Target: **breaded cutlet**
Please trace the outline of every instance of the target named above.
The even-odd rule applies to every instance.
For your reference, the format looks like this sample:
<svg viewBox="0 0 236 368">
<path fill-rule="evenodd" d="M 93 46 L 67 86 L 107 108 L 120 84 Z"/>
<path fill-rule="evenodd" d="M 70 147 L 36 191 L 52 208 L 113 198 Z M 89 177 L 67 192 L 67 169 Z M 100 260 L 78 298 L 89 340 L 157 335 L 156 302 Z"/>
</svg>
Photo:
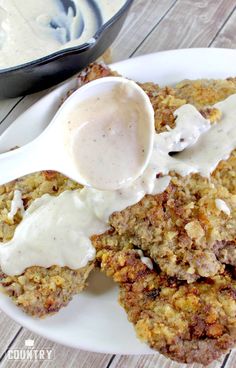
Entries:
<svg viewBox="0 0 236 368">
<path fill-rule="evenodd" d="M 76 270 L 72 270 L 66 267 L 53 266 L 49 268 L 37 267 L 39 266 L 29 267 L 22 275 L 16 276 L 8 276 L 0 271 L 0 283 L 2 291 L 12 298 L 14 303 L 28 314 L 37 317 L 44 317 L 58 311 L 63 307 L 67 305 L 74 295 L 79 293 L 84 289 L 89 274 L 94 267 L 94 262 L 90 262 L 86 267 Z M 11 239 L 14 233 L 15 228 L 22 218 L 19 210 L 11 221 L 8 216 L 15 190 L 20 190 L 25 210 L 31 204 L 33 200 L 40 197 L 46 193 L 55 196 L 66 190 L 75 190 L 82 186 L 55 172 L 45 171 L 43 172 L 29 175 L 7 184 L 0 187 L 0 241 L 5 242 Z"/>
<path fill-rule="evenodd" d="M 101 269 L 120 286 L 119 301 L 126 311 L 129 321 L 133 323 L 137 336 L 155 350 L 176 361 L 184 363 L 191 363 L 196 362 L 205 365 L 209 364 L 212 360 L 217 359 L 235 345 L 236 341 L 236 282 L 232 277 L 231 273 L 226 271 L 222 274 L 209 278 L 202 278 L 192 284 L 173 278 L 167 277 L 156 265 L 152 271 L 142 262 L 136 250 L 125 250 L 117 251 L 104 249 L 98 252 L 97 256 Z"/>
<path fill-rule="evenodd" d="M 163 193 L 153 196 L 145 196 L 139 203 L 124 210 L 113 214 L 110 218 L 111 229 L 107 233 L 93 238 L 96 249 L 105 249 L 141 248 L 147 256 L 151 257 L 168 276 L 192 282 L 201 277 L 207 277 L 223 273 L 226 263 L 236 267 L 236 255 L 232 254 L 232 248 L 235 249 L 236 224 L 236 196 L 231 194 L 226 188 L 217 183 L 213 184 L 196 174 L 182 178 L 173 174 L 172 179 L 168 187 Z M 231 210 L 230 216 L 220 210 L 215 206 L 218 198 L 225 201 Z"/>
</svg>

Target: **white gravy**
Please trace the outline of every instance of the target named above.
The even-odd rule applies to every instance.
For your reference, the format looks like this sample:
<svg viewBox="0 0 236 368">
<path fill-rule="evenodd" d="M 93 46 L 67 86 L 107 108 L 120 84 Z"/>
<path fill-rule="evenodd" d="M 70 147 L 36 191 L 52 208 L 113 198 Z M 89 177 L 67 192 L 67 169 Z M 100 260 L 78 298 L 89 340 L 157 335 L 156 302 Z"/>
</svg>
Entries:
<svg viewBox="0 0 236 368">
<path fill-rule="evenodd" d="M 96 13 L 86 0 L 71 0 L 76 10 L 76 16 L 71 6 L 65 12 L 61 0 L 47 0 L 45 5 L 45 0 L 0 0 L 0 68 L 7 68 L 22 64 L 45 56 L 60 50 L 79 45 L 88 42 L 94 42 L 93 36 L 94 36 L 99 27 L 98 20 Z M 100 12 L 101 20 L 102 24 L 106 23 L 124 4 L 126 0 L 97 0 L 95 2 Z"/>
<path fill-rule="evenodd" d="M 89 186 L 104 190 L 113 190 L 122 187 L 140 176 L 148 162 L 153 142 L 154 113 L 152 107 L 150 112 L 149 100 L 144 99 L 140 92 L 130 86 L 130 80 L 114 87 L 111 91 L 102 93 L 99 97 L 92 97 L 78 104 L 73 111 L 66 115 L 66 131 L 68 128 L 68 137 L 71 154 L 81 176 Z M 149 130 L 152 123 L 152 131 Z M 63 136 L 67 137 L 66 132 Z M 119 104 L 115 103 L 119 100 Z"/>
<path fill-rule="evenodd" d="M 11 203 L 11 209 L 9 213 L 8 214 L 8 218 L 11 220 L 13 220 L 14 217 L 18 211 L 19 210 L 20 210 L 22 215 L 24 212 L 24 207 L 22 198 L 21 193 L 19 190 L 15 190 L 14 193 L 13 199 Z"/>
<path fill-rule="evenodd" d="M 48 195 L 34 201 L 26 212 L 21 223 L 17 227 L 13 239 L 7 243 L 0 245 L 0 265 L 4 272 L 14 275 L 22 273 L 25 268 L 35 265 L 46 267 L 56 264 L 68 266 L 75 269 L 83 266 L 96 255 L 89 238 L 93 234 L 100 233 L 109 228 L 108 221 L 110 215 L 116 211 L 120 211 L 142 199 L 145 194 L 155 194 L 162 193 L 167 187 L 170 181 L 168 174 L 171 169 L 184 176 L 197 171 L 206 176 L 210 174 L 221 160 L 227 158 L 236 146 L 236 94 L 215 105 L 222 111 L 222 117 L 220 122 L 212 125 L 198 113 L 192 105 L 185 105 L 176 110 L 176 127 L 166 132 L 155 135 L 155 142 L 149 163 L 142 176 L 132 182 L 128 186 L 118 190 L 110 191 L 98 190 L 91 188 L 85 188 L 80 191 L 69 191 L 62 194 L 58 197 L 52 197 Z M 218 201 L 216 205 L 222 210 L 229 213 L 223 203 Z M 185 150 L 171 158 L 169 152 L 177 151 Z"/>
<path fill-rule="evenodd" d="M 149 257 L 145 257 L 143 251 L 139 249 L 138 251 L 137 249 L 137 253 L 139 254 L 141 262 L 147 266 L 150 270 L 153 270 L 153 265 L 152 261 Z"/>
<path fill-rule="evenodd" d="M 221 160 L 226 160 L 230 154 L 236 147 L 236 96 L 235 94 L 230 96 L 225 100 L 214 105 L 221 111 L 222 117 L 219 123 L 215 124 L 206 132 L 200 137 L 196 144 L 179 154 L 177 158 L 179 162 L 192 166 L 194 172 L 198 172 L 205 177 L 209 177 Z"/>
<path fill-rule="evenodd" d="M 230 208 L 229 207 L 224 200 L 220 199 L 216 199 L 215 202 L 216 206 L 219 210 L 220 211 L 224 212 L 227 216 L 230 216 L 231 212 Z"/>
<path fill-rule="evenodd" d="M 20 274 L 31 264 L 46 267 L 48 267 L 54 264 L 61 266 L 67 266 L 73 269 L 86 266 L 88 262 L 94 258 L 95 254 L 95 250 L 91 244 L 89 238 L 92 234 L 105 231 L 107 227 L 91 210 L 83 199 L 83 193 L 76 191 L 65 191 L 58 197 L 54 197 L 49 195 L 45 195 L 33 202 L 24 215 L 24 219 L 16 229 L 13 239 L 0 248 L 1 267 L 4 272 L 11 275 Z"/>
</svg>

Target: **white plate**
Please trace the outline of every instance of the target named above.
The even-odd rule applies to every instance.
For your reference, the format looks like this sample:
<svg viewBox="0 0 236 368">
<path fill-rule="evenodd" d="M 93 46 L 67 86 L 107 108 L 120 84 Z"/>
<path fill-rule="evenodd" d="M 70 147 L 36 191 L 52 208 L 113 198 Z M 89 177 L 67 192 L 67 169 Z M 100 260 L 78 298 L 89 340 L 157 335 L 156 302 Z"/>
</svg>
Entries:
<svg viewBox="0 0 236 368">
<path fill-rule="evenodd" d="M 31 330 L 49 339 L 68 346 L 98 352 L 120 354 L 147 354 L 152 352 L 148 347 L 137 340 L 131 324 L 127 321 L 126 314 L 117 302 L 118 291 L 116 286 L 102 274 L 97 272 L 90 277 L 90 285 L 86 291 L 75 297 L 71 303 L 55 315 L 44 320 L 37 320 L 28 316 L 15 306 L 8 297 L 1 295 L 0 300 L 0 308 L 14 320 Z M 156 82 L 161 85 L 172 84 L 186 78 L 192 79 L 201 78 L 223 78 L 236 75 L 236 51 L 221 49 L 189 49 L 164 52 L 143 56 L 114 64 L 112 68 L 127 77 L 141 82 L 148 81 Z M 0 153 L 18 145 L 23 145 L 38 135 L 46 126 L 59 106 L 61 98 L 65 95 L 67 90 L 75 86 L 75 79 L 63 84 L 31 107 L 14 122 L 0 137 Z"/>
</svg>

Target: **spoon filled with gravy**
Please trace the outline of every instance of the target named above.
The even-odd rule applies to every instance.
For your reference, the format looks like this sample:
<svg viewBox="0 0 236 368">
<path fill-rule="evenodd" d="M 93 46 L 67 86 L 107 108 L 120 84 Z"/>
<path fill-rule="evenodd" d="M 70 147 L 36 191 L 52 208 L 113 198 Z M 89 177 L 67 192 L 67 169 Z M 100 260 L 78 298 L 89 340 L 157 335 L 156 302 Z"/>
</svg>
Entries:
<svg viewBox="0 0 236 368">
<path fill-rule="evenodd" d="M 152 151 L 155 131 L 154 126 L 154 112 L 150 100 L 143 90 L 134 82 L 121 77 L 107 77 L 93 81 L 78 89 L 62 104 L 49 125 L 35 140 L 22 147 L 0 155 L 0 185 L 28 174 L 44 170 L 52 170 L 60 172 L 70 178 L 86 186 L 104 190 L 116 190 L 127 185 L 141 176 L 148 164 Z"/>
</svg>

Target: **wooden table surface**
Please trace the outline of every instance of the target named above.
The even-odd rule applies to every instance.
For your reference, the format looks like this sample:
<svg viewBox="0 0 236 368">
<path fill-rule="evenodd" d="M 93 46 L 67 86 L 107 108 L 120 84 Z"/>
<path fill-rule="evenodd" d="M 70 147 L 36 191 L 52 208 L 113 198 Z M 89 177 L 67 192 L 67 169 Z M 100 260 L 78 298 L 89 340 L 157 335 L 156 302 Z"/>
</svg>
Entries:
<svg viewBox="0 0 236 368">
<path fill-rule="evenodd" d="M 112 46 L 112 61 L 117 61 L 131 57 L 162 50 L 182 48 L 201 47 L 219 47 L 236 48 L 236 0 L 135 0 L 125 24 L 119 36 Z M 188 366 L 175 363 L 159 355 L 141 356 L 127 356 L 91 353 L 67 348 L 51 342 L 28 331 L 7 317 L 4 313 L 0 311 L 0 329 L 1 333 L 0 346 L 0 367 L 25 367 L 92 368 L 182 368 Z M 46 93 L 45 91 L 30 96 L 0 101 L 0 132 L 6 128 L 16 117 Z M 36 349 L 50 348 L 54 350 L 55 359 L 51 361 L 43 361 L 39 362 L 25 360 L 18 361 L 8 360 L 6 352 L 10 349 L 24 349 L 26 339 L 34 339 Z M 236 350 L 209 366 L 211 368 L 236 368 L 236 363 Z M 188 367 L 195 368 L 201 366 L 194 364 Z"/>
</svg>

